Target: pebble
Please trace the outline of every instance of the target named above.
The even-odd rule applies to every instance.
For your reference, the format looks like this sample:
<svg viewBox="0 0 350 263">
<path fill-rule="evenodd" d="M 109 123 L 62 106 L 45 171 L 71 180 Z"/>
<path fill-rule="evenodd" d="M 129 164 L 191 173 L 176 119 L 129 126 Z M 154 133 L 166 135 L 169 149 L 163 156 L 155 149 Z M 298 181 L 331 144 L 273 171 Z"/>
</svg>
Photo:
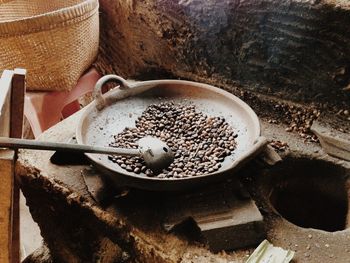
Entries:
<svg viewBox="0 0 350 263">
<path fill-rule="evenodd" d="M 156 176 L 159 178 L 179 178 L 202 175 L 214 172 L 221 168 L 221 164 L 236 148 L 236 139 L 238 135 L 226 122 L 224 118 L 220 117 L 210 117 L 201 112 L 197 111 L 194 105 L 187 105 L 177 104 L 170 102 L 150 105 L 135 121 L 135 128 L 126 127 L 121 133 L 114 136 L 114 141 L 109 145 L 113 147 L 132 148 L 136 149 L 138 140 L 145 136 L 152 136 L 157 137 L 164 141 L 173 150 L 175 159 L 173 163 L 167 168 L 157 174 L 148 169 L 141 158 L 117 156 L 109 156 L 110 160 L 118 164 L 120 167 L 136 174 L 144 173 L 148 176 Z"/>
</svg>

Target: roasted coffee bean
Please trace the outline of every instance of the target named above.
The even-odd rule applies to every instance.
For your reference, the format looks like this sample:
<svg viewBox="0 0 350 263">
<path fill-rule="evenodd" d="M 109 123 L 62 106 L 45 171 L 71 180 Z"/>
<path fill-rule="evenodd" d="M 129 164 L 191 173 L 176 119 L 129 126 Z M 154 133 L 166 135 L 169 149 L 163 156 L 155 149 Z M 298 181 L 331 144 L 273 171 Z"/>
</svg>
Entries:
<svg viewBox="0 0 350 263">
<path fill-rule="evenodd" d="M 165 142 L 174 152 L 175 159 L 172 164 L 157 175 L 147 168 L 142 158 L 137 157 L 109 156 L 110 160 L 118 164 L 120 167 L 136 174 L 143 173 L 149 176 L 156 176 L 159 178 L 180 178 L 203 175 L 214 172 L 220 169 L 221 165 L 220 163 L 224 161 L 225 157 L 231 155 L 236 147 L 235 139 L 237 136 L 234 131 L 222 117 L 210 117 L 202 113 L 197 111 L 194 105 L 184 105 L 167 102 L 163 103 L 150 105 L 135 122 L 135 128 L 125 128 L 124 131 L 114 136 L 114 141 L 109 145 L 113 147 L 137 148 L 139 138 L 147 136 L 154 136 L 159 138 Z"/>
<path fill-rule="evenodd" d="M 149 169 L 147 169 L 145 173 L 147 176 L 153 176 L 153 172 Z"/>
</svg>

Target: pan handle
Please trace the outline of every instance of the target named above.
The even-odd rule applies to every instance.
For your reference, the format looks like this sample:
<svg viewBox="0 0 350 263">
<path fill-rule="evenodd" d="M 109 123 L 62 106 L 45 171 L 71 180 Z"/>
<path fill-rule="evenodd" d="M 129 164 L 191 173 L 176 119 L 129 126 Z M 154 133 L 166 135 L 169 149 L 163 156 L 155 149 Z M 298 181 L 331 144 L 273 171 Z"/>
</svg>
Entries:
<svg viewBox="0 0 350 263">
<path fill-rule="evenodd" d="M 266 146 L 268 142 L 266 138 L 262 136 L 260 136 L 255 142 L 253 146 L 246 152 L 236 160 L 234 162 L 234 166 L 240 167 L 241 166 L 252 159 L 262 151 Z"/>
<path fill-rule="evenodd" d="M 96 102 L 96 105 L 97 109 L 101 110 L 102 109 L 108 104 L 106 100 L 102 95 L 102 89 L 103 85 L 111 81 L 116 82 L 119 84 L 118 88 L 122 90 L 126 90 L 130 89 L 130 86 L 126 80 L 119 76 L 115 75 L 107 75 L 100 78 L 95 85 L 93 93 L 93 96 Z"/>
</svg>

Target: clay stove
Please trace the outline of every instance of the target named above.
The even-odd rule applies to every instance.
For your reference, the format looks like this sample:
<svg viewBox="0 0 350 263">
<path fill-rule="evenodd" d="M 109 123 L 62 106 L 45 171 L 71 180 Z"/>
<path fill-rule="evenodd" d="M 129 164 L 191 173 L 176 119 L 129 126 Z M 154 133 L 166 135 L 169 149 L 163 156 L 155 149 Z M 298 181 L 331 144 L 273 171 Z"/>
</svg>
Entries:
<svg viewBox="0 0 350 263">
<path fill-rule="evenodd" d="M 309 129 L 316 118 L 320 121 L 324 112 L 337 119 L 336 129 L 346 137 L 350 133 L 343 127 L 349 120 L 349 94 L 350 29 L 349 24 L 350 10 L 349 1 L 335 0 L 277 1 L 273 0 L 225 1 L 163 1 L 149 0 L 143 1 L 101 0 L 101 51 L 96 66 L 101 73 L 115 73 L 138 79 L 180 78 L 213 84 L 234 93 L 252 106 L 262 120 L 262 132 L 277 148 L 281 148 L 282 163 L 276 167 L 260 167 L 253 164 L 241 171 L 239 177 L 262 215 L 267 239 L 275 245 L 296 251 L 294 262 L 348 262 L 350 257 L 349 206 L 349 177 L 350 163 L 327 155 Z M 99 204 L 88 191 L 82 173 L 88 166 L 56 166 L 47 161 L 53 153 L 48 152 L 39 156 L 30 151 L 22 151 L 17 169 L 22 188 L 35 220 L 39 224 L 47 246 L 51 250 L 42 250 L 31 258 L 36 259 L 49 255 L 59 261 L 93 262 L 99 259 L 102 263 L 121 258 L 146 262 L 244 262 L 254 247 L 248 247 L 222 253 L 213 253 L 196 238 L 192 239 L 174 226 L 189 214 L 177 207 L 172 209 L 179 211 L 180 219 L 169 216 L 156 201 L 163 197 L 148 196 L 130 193 L 125 196 L 122 190 L 120 196 L 109 202 Z M 79 117 L 75 115 L 41 136 L 41 140 L 67 141 L 75 132 L 76 123 Z M 172 229 L 172 234 L 164 230 L 164 223 Z M 197 225 L 201 225 L 201 217 L 197 218 Z"/>
</svg>

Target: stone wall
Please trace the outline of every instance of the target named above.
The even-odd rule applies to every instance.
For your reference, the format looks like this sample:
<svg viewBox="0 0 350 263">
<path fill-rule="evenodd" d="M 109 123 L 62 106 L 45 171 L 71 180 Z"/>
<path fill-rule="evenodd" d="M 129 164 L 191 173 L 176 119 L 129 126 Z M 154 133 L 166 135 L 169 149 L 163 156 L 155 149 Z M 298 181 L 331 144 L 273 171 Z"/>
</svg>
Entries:
<svg viewBox="0 0 350 263">
<path fill-rule="evenodd" d="M 175 77 L 205 82 L 220 86 L 231 85 L 240 85 L 247 89 L 297 101 L 317 101 L 350 105 L 350 2 L 341 0 L 225 0 L 181 0 L 177 1 L 161 0 L 128 1 L 120 0 L 101 0 L 102 21 L 101 52 L 97 65 L 100 70 L 105 73 L 115 72 L 125 77 L 135 77 L 140 79 Z"/>
</svg>

